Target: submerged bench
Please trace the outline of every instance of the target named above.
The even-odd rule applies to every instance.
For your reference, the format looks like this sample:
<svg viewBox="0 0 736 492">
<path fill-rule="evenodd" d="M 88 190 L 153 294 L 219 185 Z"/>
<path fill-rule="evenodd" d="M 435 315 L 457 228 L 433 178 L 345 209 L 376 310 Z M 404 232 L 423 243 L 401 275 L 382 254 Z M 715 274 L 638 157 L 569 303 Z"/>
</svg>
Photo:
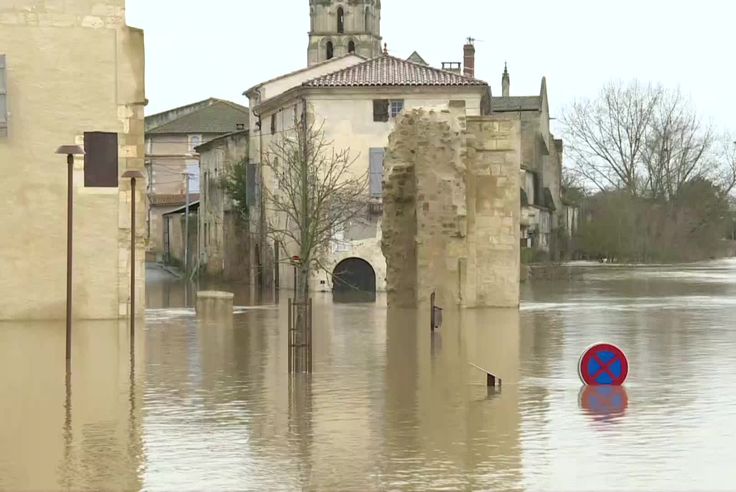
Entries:
<svg viewBox="0 0 736 492">
<path fill-rule="evenodd" d="M 197 291 L 195 308 L 198 317 L 208 317 L 231 316 L 233 315 L 234 294 L 229 292 L 211 291 Z"/>
</svg>

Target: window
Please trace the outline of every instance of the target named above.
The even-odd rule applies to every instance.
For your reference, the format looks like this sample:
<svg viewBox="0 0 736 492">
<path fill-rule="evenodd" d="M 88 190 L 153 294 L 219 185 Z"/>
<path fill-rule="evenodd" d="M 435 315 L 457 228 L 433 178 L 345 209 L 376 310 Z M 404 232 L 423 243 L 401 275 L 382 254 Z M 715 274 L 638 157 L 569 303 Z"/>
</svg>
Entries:
<svg viewBox="0 0 736 492">
<path fill-rule="evenodd" d="M 202 144 L 202 136 L 200 135 L 189 135 L 188 140 L 189 146 L 189 150 L 190 154 L 195 152 L 195 148 Z"/>
<path fill-rule="evenodd" d="M 355 44 L 355 42 L 351 40 L 348 45 L 348 52 L 351 53 L 355 53 L 356 49 Z"/>
<path fill-rule="evenodd" d="M 389 120 L 389 101 L 384 99 L 379 100 L 373 100 L 373 118 L 374 122 L 385 122 Z"/>
<path fill-rule="evenodd" d="M 369 189 L 371 198 L 381 198 L 383 193 L 383 184 L 384 162 L 385 148 L 370 148 L 369 153 Z"/>
<path fill-rule="evenodd" d="M 245 124 L 243 123 L 236 123 L 236 129 L 237 131 L 241 131 L 245 130 Z"/>
<path fill-rule="evenodd" d="M 368 8 L 366 8 L 365 11 L 365 17 L 364 21 L 365 27 L 364 29 L 366 33 L 370 33 L 371 32 L 370 23 L 371 25 L 370 18 L 370 12 Z"/>
<path fill-rule="evenodd" d="M 527 200 L 529 205 L 533 205 L 536 203 L 535 198 L 536 198 L 535 185 L 535 175 L 531 172 L 527 171 L 525 177 L 526 184 L 525 182 Z"/>
<path fill-rule="evenodd" d="M 84 162 L 84 187 L 118 187 L 119 183 L 118 176 L 118 135 L 115 133 L 99 132 L 86 132 L 84 135 L 84 147 L 85 151 Z"/>
<path fill-rule="evenodd" d="M 272 135 L 276 134 L 277 129 L 276 116 L 274 113 L 271 117 L 271 121 L 270 125 L 271 129 L 271 133 Z"/>
<path fill-rule="evenodd" d="M 200 185 L 200 169 L 199 162 L 195 160 L 186 160 L 186 173 L 188 174 L 189 184 L 189 190 L 190 194 L 198 194 L 201 192 Z"/>
<path fill-rule="evenodd" d="M 326 46 L 326 59 L 328 60 L 333 58 L 334 56 L 334 49 L 333 42 L 329 41 Z"/>
<path fill-rule="evenodd" d="M 393 100 L 390 102 L 390 106 L 391 114 L 390 113 L 391 118 L 395 118 L 403 111 L 404 105 L 404 101 L 402 100 Z"/>
<path fill-rule="evenodd" d="M 246 166 L 246 200 L 248 206 L 253 206 L 257 203 L 256 196 L 256 192 L 257 188 L 256 184 L 257 174 L 257 163 L 248 163 Z"/>
<path fill-rule="evenodd" d="M 0 137 L 7 136 L 7 95 L 6 68 L 5 55 L 0 55 Z"/>
<path fill-rule="evenodd" d="M 337 11 L 337 32 L 342 34 L 343 32 L 344 34 L 344 28 L 345 20 L 344 11 L 342 7 L 339 7 Z"/>
</svg>

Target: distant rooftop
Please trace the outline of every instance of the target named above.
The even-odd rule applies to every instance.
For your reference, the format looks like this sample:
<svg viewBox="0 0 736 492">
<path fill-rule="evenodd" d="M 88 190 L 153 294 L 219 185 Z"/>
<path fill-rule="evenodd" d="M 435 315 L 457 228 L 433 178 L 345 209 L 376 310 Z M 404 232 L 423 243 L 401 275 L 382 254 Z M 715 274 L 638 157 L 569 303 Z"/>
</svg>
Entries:
<svg viewBox="0 0 736 492">
<path fill-rule="evenodd" d="M 414 51 L 407 59 L 407 60 L 417 64 L 424 65 L 428 66 L 429 65 L 417 51 Z"/>
<path fill-rule="evenodd" d="M 249 128 L 249 109 L 233 102 L 214 98 L 206 100 L 146 117 L 146 134 L 153 134 L 219 134 L 230 133 Z"/>
<path fill-rule="evenodd" d="M 513 97 L 493 97 L 491 103 L 491 110 L 495 112 L 535 111 L 541 111 L 543 102 L 541 96 L 515 96 Z"/>
</svg>

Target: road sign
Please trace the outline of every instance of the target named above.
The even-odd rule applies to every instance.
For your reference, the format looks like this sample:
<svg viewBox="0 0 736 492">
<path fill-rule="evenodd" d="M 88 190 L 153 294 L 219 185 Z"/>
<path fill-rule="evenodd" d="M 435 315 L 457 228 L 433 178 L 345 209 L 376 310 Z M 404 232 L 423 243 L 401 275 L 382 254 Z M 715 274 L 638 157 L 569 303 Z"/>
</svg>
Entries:
<svg viewBox="0 0 736 492">
<path fill-rule="evenodd" d="M 579 375 L 582 381 L 587 385 L 611 385 L 618 386 L 623 384 L 627 377 L 628 373 L 628 361 L 623 351 L 614 345 L 602 343 L 591 346 L 583 353 L 580 359 L 578 367 Z"/>
</svg>

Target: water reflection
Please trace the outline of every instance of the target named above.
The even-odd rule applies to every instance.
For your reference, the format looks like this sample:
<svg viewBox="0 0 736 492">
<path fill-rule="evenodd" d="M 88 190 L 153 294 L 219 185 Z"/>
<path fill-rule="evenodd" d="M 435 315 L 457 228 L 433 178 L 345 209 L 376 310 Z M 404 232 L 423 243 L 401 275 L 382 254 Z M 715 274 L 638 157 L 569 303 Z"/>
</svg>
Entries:
<svg viewBox="0 0 736 492">
<path fill-rule="evenodd" d="M 141 429 L 137 422 L 139 411 L 130 407 L 129 342 L 125 325 L 115 322 L 75 322 L 70 371 L 66 367 L 64 344 L 64 322 L 58 323 L 5 323 L 0 326 L 0 369 L 3 373 L 0 430 L 0 488 L 7 490 L 45 490 L 77 488 L 108 488 L 112 484 L 123 489 L 138 489 L 141 485 L 138 469 L 144 466 Z M 141 397 L 134 388 L 133 399 Z"/>
<path fill-rule="evenodd" d="M 536 282 L 525 286 L 522 310 L 445 310 L 443 328 L 432 334 L 428 310 L 387 309 L 382 295 L 374 304 L 333 304 L 331 294 L 314 294 L 314 375 L 290 377 L 287 372 L 286 298 L 278 305 L 260 305 L 243 286 L 216 286 L 236 293 L 237 313 L 232 317 L 199 321 L 187 306 L 186 287 L 173 281 L 148 284 L 147 294 L 154 305 L 136 336 L 136 351 L 131 354 L 126 323 L 76 323 L 70 379 L 65 376 L 63 323 L 0 324 L 0 412 L 0 489 L 253 490 L 429 490 L 597 489 L 610 487 L 608 470 L 620 470 L 615 483 L 623 489 L 724 489 L 733 484 L 730 464 L 736 454 L 736 399 L 729 385 L 736 376 L 736 303 L 736 264 L 692 267 L 679 277 L 673 267 L 634 269 L 591 267 L 571 283 Z M 629 356 L 631 372 L 625 389 L 581 388 L 576 367 L 582 350 L 601 339 L 619 345 Z M 476 365 L 503 378 L 503 387 L 489 391 Z"/>
<path fill-rule="evenodd" d="M 588 415 L 599 421 L 613 421 L 625 414 L 629 403 L 627 390 L 622 386 L 583 386 L 580 391 L 579 398 L 579 404 L 581 409 Z"/>
</svg>

